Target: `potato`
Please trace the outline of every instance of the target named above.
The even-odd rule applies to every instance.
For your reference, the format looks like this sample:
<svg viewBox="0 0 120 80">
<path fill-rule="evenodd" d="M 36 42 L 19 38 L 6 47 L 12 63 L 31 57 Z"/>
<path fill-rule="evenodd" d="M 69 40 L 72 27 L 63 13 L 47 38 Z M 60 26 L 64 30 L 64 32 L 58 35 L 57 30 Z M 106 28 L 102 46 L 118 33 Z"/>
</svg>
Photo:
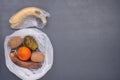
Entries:
<svg viewBox="0 0 120 80">
<path fill-rule="evenodd" d="M 8 46 L 12 49 L 16 48 L 22 44 L 23 40 L 22 38 L 18 36 L 14 36 L 13 38 L 12 36 L 8 42 Z"/>
<path fill-rule="evenodd" d="M 41 52 L 33 52 L 31 56 L 31 61 L 36 62 L 43 62 L 45 57 L 43 53 Z"/>
</svg>

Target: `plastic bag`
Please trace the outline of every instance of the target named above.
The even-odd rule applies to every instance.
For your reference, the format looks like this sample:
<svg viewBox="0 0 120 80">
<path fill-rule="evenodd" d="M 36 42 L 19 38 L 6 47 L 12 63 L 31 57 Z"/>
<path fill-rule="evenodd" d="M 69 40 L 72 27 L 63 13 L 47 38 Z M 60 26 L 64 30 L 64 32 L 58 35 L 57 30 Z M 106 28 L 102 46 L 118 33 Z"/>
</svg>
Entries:
<svg viewBox="0 0 120 80">
<path fill-rule="evenodd" d="M 26 18 L 25 18 L 20 25 L 19 25 L 14 29 L 22 29 L 32 27 L 41 28 L 41 29 L 45 26 L 43 25 L 42 25 L 41 21 L 35 17 L 34 16 L 30 16 Z M 50 15 L 50 14 L 44 10 L 42 9 L 41 9 L 43 13 L 42 15 L 46 18 L 51 16 Z"/>
<path fill-rule="evenodd" d="M 12 34 L 6 37 L 5 40 L 4 45 L 5 53 L 6 65 L 9 70 L 13 73 L 20 78 L 24 80 L 35 80 L 40 78 L 44 76 L 47 72 L 52 67 L 53 63 L 53 48 L 51 43 L 49 39 L 46 34 L 39 30 L 34 28 L 29 28 L 31 29 L 23 29 L 16 31 Z M 9 45 L 7 45 L 10 38 L 14 36 L 20 36 L 22 38 L 27 35 L 30 35 L 34 37 L 38 44 L 39 51 L 40 49 L 43 53 L 44 52 L 45 57 L 45 61 L 43 63 L 41 68 L 37 69 L 29 69 L 20 67 L 14 64 L 11 60 L 9 56 L 9 54 L 11 50 L 8 46 Z"/>
</svg>

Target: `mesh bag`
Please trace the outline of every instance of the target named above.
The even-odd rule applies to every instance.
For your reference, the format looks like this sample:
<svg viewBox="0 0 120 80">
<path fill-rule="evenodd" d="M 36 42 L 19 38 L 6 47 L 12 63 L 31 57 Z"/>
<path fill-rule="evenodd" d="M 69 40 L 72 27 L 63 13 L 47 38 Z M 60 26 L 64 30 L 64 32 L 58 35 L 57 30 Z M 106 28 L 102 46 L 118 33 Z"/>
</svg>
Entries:
<svg viewBox="0 0 120 80">
<path fill-rule="evenodd" d="M 42 77 L 49 71 L 53 64 L 53 48 L 51 43 L 48 37 L 45 33 L 38 29 L 36 28 L 41 28 L 45 27 L 41 25 L 35 17 L 29 17 L 25 19 L 16 29 L 21 29 L 16 31 L 10 35 L 6 36 L 4 44 L 5 54 L 6 65 L 9 70 L 13 73 L 20 78 L 24 80 L 33 80 L 40 79 Z M 29 69 L 17 66 L 17 65 L 12 62 L 9 56 L 10 51 L 11 51 L 10 47 L 8 47 L 8 41 L 9 41 L 11 37 L 16 36 L 21 36 L 19 37 L 23 38 L 28 35 L 33 36 L 37 42 L 38 44 L 38 49 L 44 53 L 45 57 L 45 59 L 43 63 L 42 62 L 42 67 L 41 67 L 37 69 Z M 44 11 L 44 15 L 45 17 L 50 16 L 48 12 Z M 35 27 L 33 28 L 28 28 L 30 27 Z"/>
</svg>

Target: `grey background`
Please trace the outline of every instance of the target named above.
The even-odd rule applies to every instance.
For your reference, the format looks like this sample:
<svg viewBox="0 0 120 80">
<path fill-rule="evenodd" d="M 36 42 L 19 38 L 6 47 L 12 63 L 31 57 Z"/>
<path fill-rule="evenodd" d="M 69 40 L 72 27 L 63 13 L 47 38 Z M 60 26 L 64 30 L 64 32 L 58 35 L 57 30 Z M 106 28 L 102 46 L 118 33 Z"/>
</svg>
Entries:
<svg viewBox="0 0 120 80">
<path fill-rule="evenodd" d="M 4 43 L 5 36 L 6 36 L 14 32 L 16 30 L 11 30 L 11 29 L 8 22 L 9 18 L 18 10 L 22 8 L 30 6 L 34 6 L 42 8 L 46 10 L 52 15 L 49 19 L 48 17 L 48 23 L 46 27 L 43 30 L 49 37 L 50 38 L 54 48 L 54 64 L 51 70 L 41 79 L 39 80 L 120 80 L 120 0 L 1 0 L 0 5 L 0 79 L 3 80 L 20 80 L 20 79 L 10 72 L 7 68 L 5 64 L 4 51 L 3 43 Z"/>
</svg>

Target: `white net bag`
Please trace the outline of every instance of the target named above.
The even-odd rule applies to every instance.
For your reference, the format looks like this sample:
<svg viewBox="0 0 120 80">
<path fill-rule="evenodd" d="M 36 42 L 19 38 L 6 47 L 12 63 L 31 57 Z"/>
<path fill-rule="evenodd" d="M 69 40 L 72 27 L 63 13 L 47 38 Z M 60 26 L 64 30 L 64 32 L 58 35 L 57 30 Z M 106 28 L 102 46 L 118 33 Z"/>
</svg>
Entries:
<svg viewBox="0 0 120 80">
<path fill-rule="evenodd" d="M 12 34 L 6 37 L 5 40 L 4 44 L 5 54 L 6 65 L 9 70 L 13 73 L 20 78 L 24 80 L 33 80 L 40 79 L 42 77 L 49 71 L 53 64 L 53 48 L 51 43 L 49 39 L 46 34 L 39 30 L 34 28 L 31 28 L 27 29 L 23 29 L 16 31 Z M 23 38 L 28 35 L 29 35 L 30 35 L 34 37 L 38 44 L 38 49 L 44 53 L 45 57 L 45 59 L 43 63 L 42 62 L 42 67 L 41 67 L 37 69 L 29 69 L 21 67 L 18 66 L 14 64 L 11 60 L 9 56 L 9 54 L 11 50 L 8 46 L 9 45 L 7 45 L 10 38 L 14 36 L 21 36 L 19 37 Z"/>
</svg>

